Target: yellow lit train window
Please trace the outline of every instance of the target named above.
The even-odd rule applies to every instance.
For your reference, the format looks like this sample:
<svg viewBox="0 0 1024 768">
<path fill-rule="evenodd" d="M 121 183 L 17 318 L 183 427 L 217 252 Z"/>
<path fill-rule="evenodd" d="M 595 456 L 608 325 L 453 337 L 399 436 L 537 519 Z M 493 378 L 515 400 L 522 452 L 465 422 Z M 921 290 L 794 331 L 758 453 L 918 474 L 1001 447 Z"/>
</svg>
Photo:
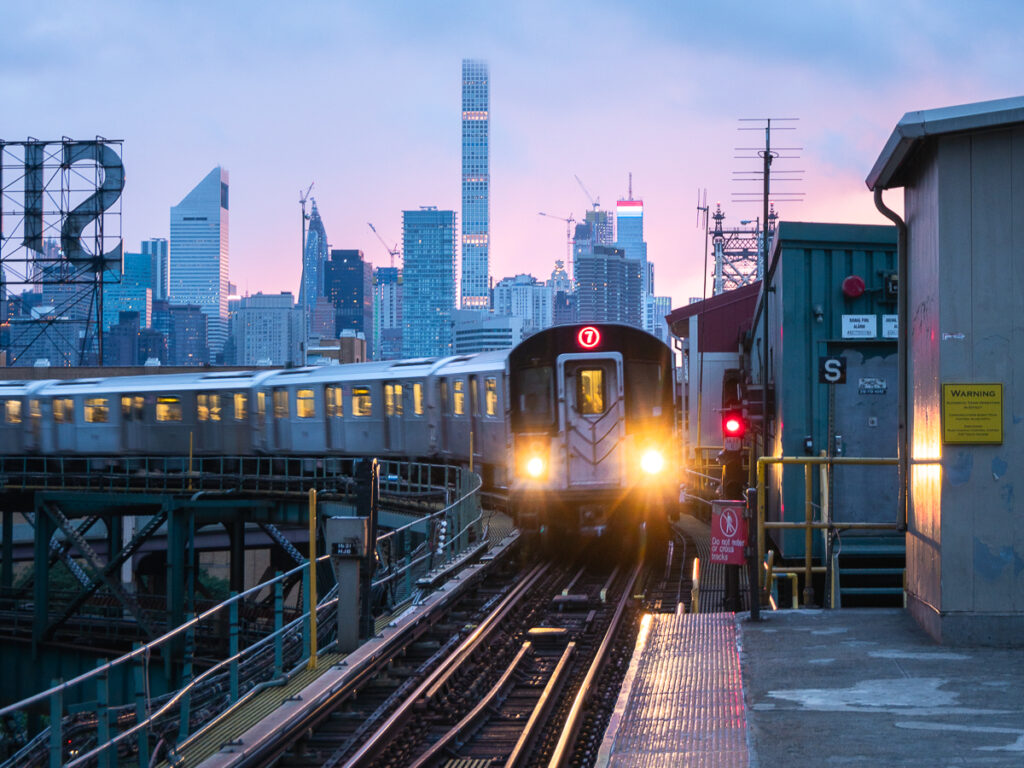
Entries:
<svg viewBox="0 0 1024 768">
<path fill-rule="evenodd" d="M 156 413 L 156 419 L 159 422 L 174 421 L 182 421 L 182 408 L 180 398 L 175 396 L 162 396 L 157 398 Z"/>
<path fill-rule="evenodd" d="M 352 414 L 357 417 L 364 416 L 372 416 L 372 399 L 369 387 L 353 387 L 352 392 Z"/>
<path fill-rule="evenodd" d="M 221 421 L 221 400 L 220 395 L 216 393 L 211 393 L 208 398 L 210 421 Z"/>
<path fill-rule="evenodd" d="M 19 424 L 22 420 L 22 404 L 20 400 L 7 400 L 5 404 L 5 419 L 7 423 L 14 424 Z"/>
<path fill-rule="evenodd" d="M 453 410 L 455 415 L 463 415 L 465 411 L 465 402 L 464 381 L 460 379 L 456 379 L 453 383 Z"/>
<path fill-rule="evenodd" d="M 275 418 L 288 418 L 289 412 L 288 394 L 286 389 L 279 388 L 273 390 L 272 394 L 273 404 L 273 410 Z"/>
<path fill-rule="evenodd" d="M 197 394 L 197 417 L 198 421 L 205 421 L 209 420 L 209 412 L 208 395 L 204 393 Z"/>
<path fill-rule="evenodd" d="M 261 391 L 257 393 L 257 415 L 262 422 L 266 415 L 266 393 Z"/>
<path fill-rule="evenodd" d="M 298 389 L 296 395 L 296 410 L 298 418 L 314 418 L 316 414 L 314 394 L 313 389 Z"/>
<path fill-rule="evenodd" d="M 402 384 L 394 384 L 394 403 L 395 413 L 398 417 L 403 415 L 403 388 Z"/>
<path fill-rule="evenodd" d="M 40 401 L 37 399 L 32 399 L 30 402 L 30 418 L 34 421 L 41 419 L 42 414 Z"/>
<path fill-rule="evenodd" d="M 577 411 L 584 415 L 598 415 L 604 413 L 605 409 L 604 374 L 603 369 L 581 369 L 577 371 Z"/>
<path fill-rule="evenodd" d="M 122 418 L 125 421 L 137 420 L 141 421 L 143 417 L 144 398 L 138 395 L 134 396 L 128 395 L 121 396 Z"/>
<path fill-rule="evenodd" d="M 402 384 L 391 384 L 389 383 L 385 385 L 385 409 L 386 415 L 391 416 L 397 415 L 401 416 L 403 412 L 402 393 Z"/>
<path fill-rule="evenodd" d="M 422 383 L 417 382 L 413 384 L 412 397 L 414 414 L 418 416 L 423 415 L 423 388 Z"/>
<path fill-rule="evenodd" d="M 73 423 L 73 401 L 69 398 L 54 398 L 52 402 L 55 423 Z"/>
<path fill-rule="evenodd" d="M 84 408 L 84 418 L 87 423 L 104 423 L 108 421 L 109 414 L 108 401 L 106 398 L 86 398 Z"/>
<path fill-rule="evenodd" d="M 326 387 L 325 394 L 325 399 L 328 419 L 334 417 L 339 418 L 343 417 L 344 413 L 343 404 L 343 388 L 340 386 L 331 385 Z"/>
<path fill-rule="evenodd" d="M 475 376 L 470 378 L 470 414 L 475 415 L 480 413 L 479 405 L 478 382 L 477 378 Z"/>
<path fill-rule="evenodd" d="M 233 394 L 234 406 L 234 418 L 239 421 L 247 419 L 247 394 L 242 392 Z"/>
<path fill-rule="evenodd" d="M 485 379 L 485 407 L 487 416 L 495 416 L 497 412 L 497 381 L 495 377 L 489 377 Z"/>
</svg>

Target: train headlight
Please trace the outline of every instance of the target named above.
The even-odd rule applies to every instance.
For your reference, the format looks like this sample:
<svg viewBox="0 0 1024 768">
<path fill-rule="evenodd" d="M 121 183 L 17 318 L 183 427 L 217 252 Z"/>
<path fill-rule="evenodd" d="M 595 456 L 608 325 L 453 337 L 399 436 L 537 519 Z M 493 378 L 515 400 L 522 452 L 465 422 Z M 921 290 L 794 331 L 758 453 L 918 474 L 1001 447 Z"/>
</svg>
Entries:
<svg viewBox="0 0 1024 768">
<path fill-rule="evenodd" d="M 659 474 L 664 468 L 665 463 L 661 452 L 655 449 L 649 449 L 642 454 L 640 465 L 643 471 L 651 475 Z"/>
<path fill-rule="evenodd" d="M 544 474 L 545 468 L 545 462 L 540 456 L 534 456 L 529 458 L 525 467 L 528 475 L 533 478 L 539 478 Z"/>
</svg>

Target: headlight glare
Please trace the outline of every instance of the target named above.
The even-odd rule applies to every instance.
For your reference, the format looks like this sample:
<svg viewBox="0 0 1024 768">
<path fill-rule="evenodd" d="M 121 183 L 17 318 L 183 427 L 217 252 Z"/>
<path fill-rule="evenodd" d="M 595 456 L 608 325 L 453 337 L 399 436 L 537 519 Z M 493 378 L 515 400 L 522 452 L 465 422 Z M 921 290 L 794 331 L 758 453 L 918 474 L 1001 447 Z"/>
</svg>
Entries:
<svg viewBox="0 0 1024 768">
<path fill-rule="evenodd" d="M 648 474 L 654 475 L 660 473 L 664 467 L 664 459 L 660 451 L 653 449 L 649 449 L 642 454 L 641 461 L 641 468 Z"/>
</svg>

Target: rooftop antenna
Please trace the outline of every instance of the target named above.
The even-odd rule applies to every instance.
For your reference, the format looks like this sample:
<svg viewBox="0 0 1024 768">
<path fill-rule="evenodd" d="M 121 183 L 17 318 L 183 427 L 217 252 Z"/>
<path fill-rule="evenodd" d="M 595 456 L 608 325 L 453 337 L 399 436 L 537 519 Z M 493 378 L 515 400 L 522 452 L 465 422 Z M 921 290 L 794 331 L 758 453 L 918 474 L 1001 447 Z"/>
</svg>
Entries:
<svg viewBox="0 0 1024 768">
<path fill-rule="evenodd" d="M 632 185 L 632 172 L 629 172 L 628 177 L 628 198 L 631 202 L 633 200 Z"/>
</svg>

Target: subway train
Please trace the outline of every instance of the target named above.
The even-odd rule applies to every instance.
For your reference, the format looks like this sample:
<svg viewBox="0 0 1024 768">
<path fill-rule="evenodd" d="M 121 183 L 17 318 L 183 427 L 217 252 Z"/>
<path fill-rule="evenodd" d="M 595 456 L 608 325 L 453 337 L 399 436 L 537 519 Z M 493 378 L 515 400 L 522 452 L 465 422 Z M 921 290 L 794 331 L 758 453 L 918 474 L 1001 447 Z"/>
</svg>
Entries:
<svg viewBox="0 0 1024 768">
<path fill-rule="evenodd" d="M 624 324 L 559 325 L 533 334 L 513 349 L 468 355 L 275 370 L 217 371 L 62 380 L 0 381 L 0 451 L 7 454 L 104 456 L 217 455 L 327 456 L 352 455 L 470 464 L 483 476 L 486 487 L 506 495 L 515 518 L 527 529 L 601 535 L 622 508 L 661 511 L 676 495 L 679 483 L 673 360 L 669 347 L 648 333 Z"/>
</svg>

